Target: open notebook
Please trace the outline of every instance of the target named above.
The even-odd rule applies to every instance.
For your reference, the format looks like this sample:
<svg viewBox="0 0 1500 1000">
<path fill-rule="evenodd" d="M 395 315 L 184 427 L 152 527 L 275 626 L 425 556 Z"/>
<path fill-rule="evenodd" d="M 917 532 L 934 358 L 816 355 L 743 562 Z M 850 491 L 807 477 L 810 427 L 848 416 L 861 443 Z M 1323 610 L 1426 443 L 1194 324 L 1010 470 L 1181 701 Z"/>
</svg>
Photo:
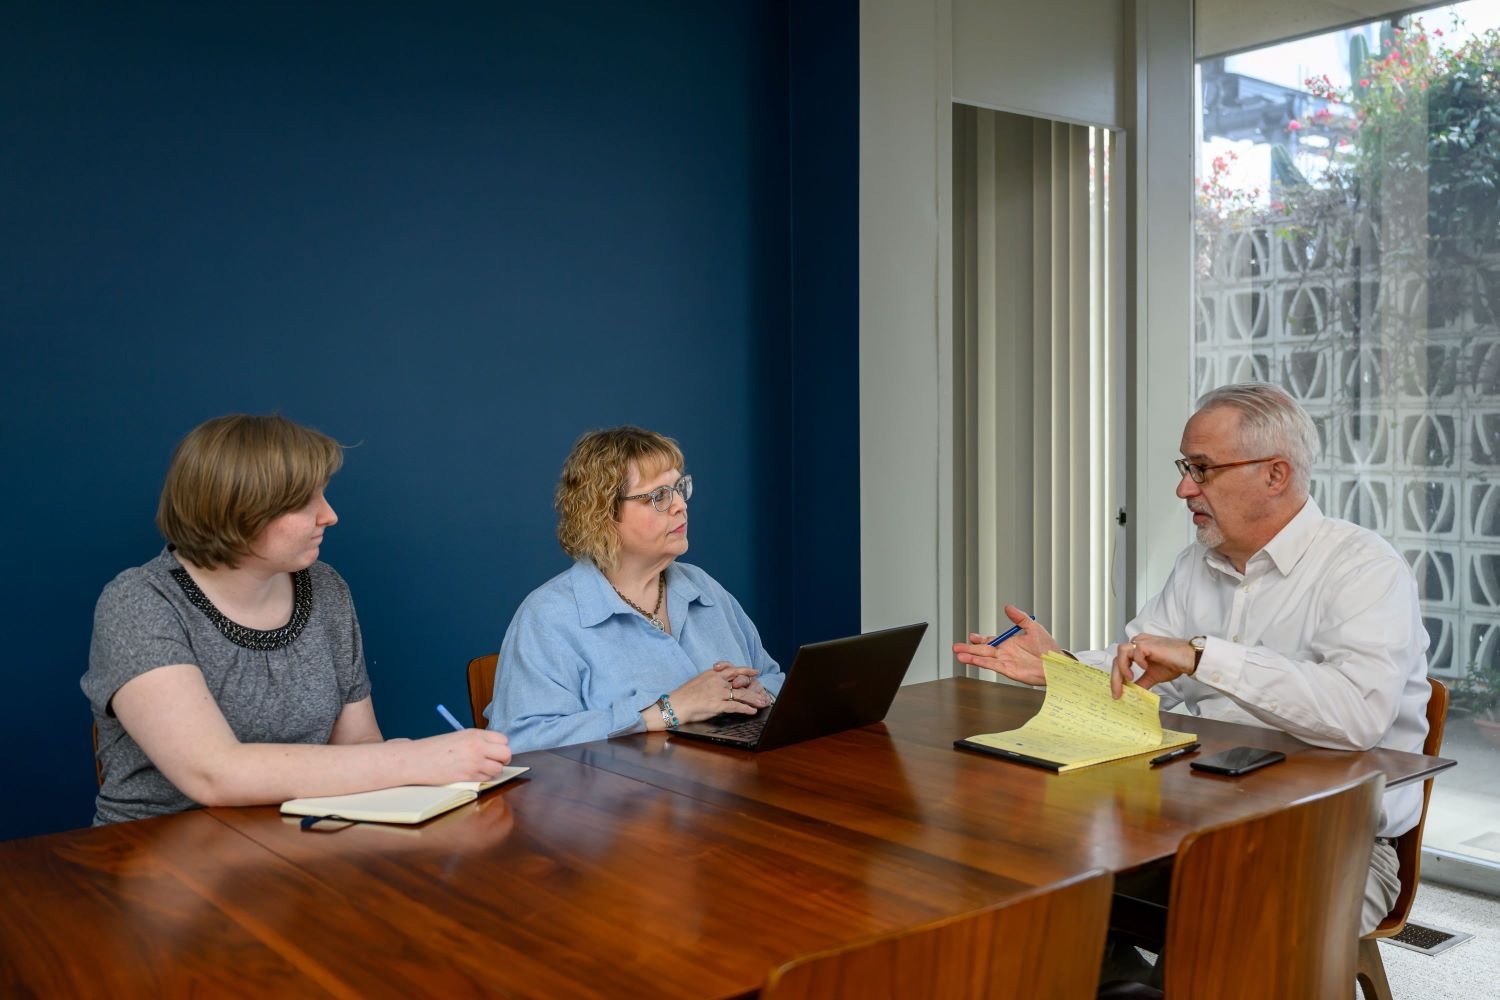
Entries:
<svg viewBox="0 0 1500 1000">
<path fill-rule="evenodd" d="M 999 733 L 983 734 L 956 741 L 955 746 L 1061 772 L 1065 772 L 1142 754 L 1154 753 L 1195 742 L 1195 735 L 1161 728 L 1159 713 L 1159 696 L 1147 689 L 1127 684 L 1120 699 L 1111 697 L 1110 674 L 1057 653 L 1047 653 L 1042 660 L 1047 682 L 1045 700 L 1039 713 L 1018 729 Z"/>
<path fill-rule="evenodd" d="M 399 786 L 353 794 L 292 799 L 281 804 L 281 814 L 336 818 L 354 821 L 402 824 L 416 824 L 475 800 L 481 792 L 510 780 L 527 771 L 527 767 L 506 766 L 498 777 L 489 781 L 460 782 L 441 786 Z"/>
</svg>

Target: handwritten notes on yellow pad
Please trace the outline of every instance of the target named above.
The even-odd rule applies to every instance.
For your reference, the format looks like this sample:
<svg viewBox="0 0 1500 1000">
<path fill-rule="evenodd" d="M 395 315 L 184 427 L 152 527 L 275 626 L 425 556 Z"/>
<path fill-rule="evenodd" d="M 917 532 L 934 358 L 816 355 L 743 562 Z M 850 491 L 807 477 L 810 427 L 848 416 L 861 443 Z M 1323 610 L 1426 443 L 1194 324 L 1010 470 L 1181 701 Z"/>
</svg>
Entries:
<svg viewBox="0 0 1500 1000">
<path fill-rule="evenodd" d="M 973 736 L 957 745 L 1064 772 L 1127 757 L 1161 751 L 1194 742 L 1195 735 L 1162 729 L 1159 718 L 1159 696 L 1146 689 L 1128 684 L 1119 700 L 1111 697 L 1110 674 L 1057 653 L 1047 653 L 1043 660 L 1047 683 L 1046 696 L 1041 711 L 1018 730 Z"/>
</svg>

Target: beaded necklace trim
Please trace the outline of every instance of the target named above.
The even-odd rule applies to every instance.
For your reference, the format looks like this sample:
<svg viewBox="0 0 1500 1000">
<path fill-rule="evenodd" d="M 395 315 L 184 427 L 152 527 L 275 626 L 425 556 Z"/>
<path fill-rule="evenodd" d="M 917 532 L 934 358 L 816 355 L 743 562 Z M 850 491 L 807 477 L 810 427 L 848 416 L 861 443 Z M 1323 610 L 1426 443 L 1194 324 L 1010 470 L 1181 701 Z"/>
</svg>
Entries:
<svg viewBox="0 0 1500 1000">
<path fill-rule="evenodd" d="M 195 583 L 185 569 L 179 567 L 169 571 L 190 603 L 205 615 L 209 620 L 229 641 L 243 648 L 259 651 L 270 651 L 284 648 L 296 640 L 309 620 L 312 607 L 312 590 L 309 571 L 302 570 L 292 574 L 294 586 L 294 604 L 290 619 L 286 625 L 270 630 L 256 630 L 231 621 L 219 611 Z"/>
</svg>

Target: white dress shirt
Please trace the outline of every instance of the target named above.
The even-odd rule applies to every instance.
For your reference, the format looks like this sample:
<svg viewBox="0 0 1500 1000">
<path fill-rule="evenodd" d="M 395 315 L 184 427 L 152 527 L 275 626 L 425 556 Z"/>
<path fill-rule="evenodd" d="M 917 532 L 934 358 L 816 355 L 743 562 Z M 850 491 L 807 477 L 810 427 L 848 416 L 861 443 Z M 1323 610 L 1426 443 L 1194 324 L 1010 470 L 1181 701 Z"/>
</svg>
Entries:
<svg viewBox="0 0 1500 1000">
<path fill-rule="evenodd" d="M 1319 747 L 1362 751 L 1377 746 L 1420 753 L 1428 730 L 1425 713 L 1431 689 L 1427 680 L 1428 637 L 1421 620 L 1415 578 L 1405 562 L 1387 541 L 1368 529 L 1325 516 L 1312 499 L 1239 573 L 1228 560 L 1197 542 L 1181 552 L 1164 586 L 1126 627 L 1126 637 L 1142 633 L 1181 638 L 1208 636 L 1197 672 L 1154 687 L 1166 708 L 1200 717 L 1276 728 Z M 1395 837 L 1416 825 L 1422 808 L 1422 784 L 1415 783 L 1387 792 L 1378 836 Z M 1080 659 L 1107 668 L 1116 654 L 1115 648 L 1078 654 Z"/>
</svg>

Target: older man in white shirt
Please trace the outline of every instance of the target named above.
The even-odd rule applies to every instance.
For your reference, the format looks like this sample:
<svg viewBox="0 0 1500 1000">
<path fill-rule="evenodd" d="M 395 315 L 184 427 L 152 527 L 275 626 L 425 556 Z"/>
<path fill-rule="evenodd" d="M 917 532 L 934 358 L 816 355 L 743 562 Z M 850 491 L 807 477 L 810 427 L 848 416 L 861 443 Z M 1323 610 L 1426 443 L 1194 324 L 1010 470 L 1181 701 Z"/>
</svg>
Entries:
<svg viewBox="0 0 1500 1000">
<path fill-rule="evenodd" d="M 1312 421 L 1290 395 L 1270 384 L 1251 383 L 1222 387 L 1205 396 L 1183 432 L 1177 492 L 1191 512 L 1198 539 L 1180 554 L 1163 588 L 1126 627 L 1127 640 L 1105 650 L 1077 653 L 1077 658 L 1112 671 L 1116 697 L 1125 682 L 1155 688 L 1165 706 L 1197 716 L 1276 728 L 1315 746 L 1352 750 L 1386 747 L 1419 753 L 1427 732 L 1427 635 L 1421 621 L 1416 583 L 1407 564 L 1386 540 L 1365 528 L 1324 515 L 1309 495 L 1309 471 L 1319 442 Z M 1361 933 L 1369 932 L 1387 915 L 1399 891 L 1399 867 L 1391 840 L 1416 825 L 1423 804 L 1420 784 L 1388 791 L 1365 891 Z M 1024 633 L 996 648 L 978 633 L 953 648 L 959 660 L 1032 684 L 1045 683 L 1040 656 L 1059 647 L 1047 630 L 1015 607 L 1005 608 Z"/>
</svg>

